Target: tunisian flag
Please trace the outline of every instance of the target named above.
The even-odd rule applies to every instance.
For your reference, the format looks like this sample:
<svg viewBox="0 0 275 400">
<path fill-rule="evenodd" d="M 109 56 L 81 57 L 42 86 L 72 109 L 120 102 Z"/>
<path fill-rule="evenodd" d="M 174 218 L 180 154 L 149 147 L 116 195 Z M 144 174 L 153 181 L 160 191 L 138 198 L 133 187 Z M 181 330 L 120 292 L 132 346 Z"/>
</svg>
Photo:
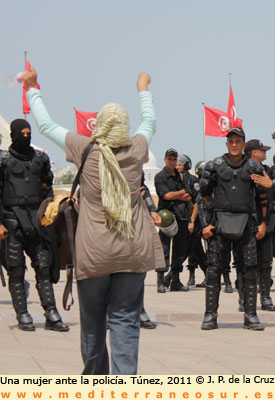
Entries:
<svg viewBox="0 0 275 400">
<path fill-rule="evenodd" d="M 229 96 L 227 113 L 223 112 L 223 111 L 204 106 L 204 116 L 205 126 L 204 135 L 211 136 L 222 137 L 226 136 L 231 128 L 236 127 L 242 128 L 242 119 L 237 118 L 237 114 L 235 104 L 232 88 L 230 83 L 230 89 Z"/>
<path fill-rule="evenodd" d="M 78 110 L 75 109 L 76 129 L 77 134 L 78 134 L 89 137 L 91 136 L 96 124 L 97 114 L 96 112 L 86 112 Z"/>
<path fill-rule="evenodd" d="M 212 108 L 205 106 L 203 106 L 204 110 L 204 117 L 205 125 L 204 134 L 208 136 L 224 137 L 228 134 L 229 128 L 229 119 L 227 113 L 223 112 L 223 111 Z"/>
<path fill-rule="evenodd" d="M 232 88 L 230 83 L 230 89 L 229 96 L 227 113 L 230 123 L 230 129 L 232 129 L 234 127 L 238 127 L 242 128 L 242 120 L 238 118 L 237 119 L 237 114 Z"/>
<path fill-rule="evenodd" d="M 23 92 L 22 101 L 23 113 L 25 114 L 29 114 L 31 110 L 26 97 L 27 90 L 24 84 L 23 87 Z M 25 67 L 25 71 L 29 71 L 31 70 L 31 66 L 28 60 L 26 60 Z M 40 89 L 40 86 L 38 82 L 37 85 L 38 89 Z"/>
</svg>

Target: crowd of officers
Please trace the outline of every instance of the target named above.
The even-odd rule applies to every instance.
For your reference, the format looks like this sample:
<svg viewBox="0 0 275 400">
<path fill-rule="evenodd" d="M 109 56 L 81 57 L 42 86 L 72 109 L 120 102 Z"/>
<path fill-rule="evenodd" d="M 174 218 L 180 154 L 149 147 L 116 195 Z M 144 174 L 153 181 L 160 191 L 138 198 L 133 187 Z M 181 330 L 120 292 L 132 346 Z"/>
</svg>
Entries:
<svg viewBox="0 0 275 400">
<path fill-rule="evenodd" d="M 196 176 L 191 174 L 192 163 L 189 157 L 172 148 L 167 150 L 164 158 L 165 166 L 155 177 L 155 188 L 159 199 L 157 209 L 142 176 L 140 190 L 155 225 L 159 227 L 159 235 L 164 255 L 165 265 L 157 265 L 157 293 L 164 293 L 168 290 L 187 292 L 191 286 L 195 286 L 195 268 L 199 266 L 204 273 L 205 279 L 197 285 L 206 289 L 205 313 L 201 329 L 210 330 L 218 328 L 217 319 L 222 275 L 226 292 L 232 293 L 233 289 L 230 279 L 230 264 L 236 269 L 236 278 L 235 285 L 239 293 L 239 310 L 244 312 L 244 328 L 263 331 L 264 327 L 260 322 L 256 312 L 257 290 L 260 292 L 261 308 L 267 311 L 275 311 L 275 307 L 270 296 L 270 289 L 273 283 L 271 276 L 273 256 L 274 222 L 275 165 L 270 168 L 263 163 L 270 148 L 257 139 L 245 141 L 245 132 L 240 128 L 232 128 L 227 135 L 227 153 L 208 162 L 198 162 L 195 167 Z M 36 227 L 36 217 L 38 208 L 42 200 L 52 195 L 52 176 L 49 159 L 45 154 L 31 148 L 31 128 L 27 121 L 19 119 L 11 123 L 11 135 L 12 143 L 8 151 L 0 151 L 0 200 L 1 205 L 0 222 L 0 239 L 4 239 L 1 251 L 2 264 L 8 272 L 9 280 L 9 289 L 20 330 L 35 331 L 35 326 L 27 307 L 27 287 L 24 279 L 26 267 L 24 252 L 30 256 L 35 273 L 36 285 L 42 306 L 45 312 L 45 329 L 64 332 L 70 329 L 64 324 L 56 308 L 51 270 L 55 257 L 42 240 Z M 143 305 L 140 318 L 141 327 L 153 329 L 157 326 L 148 316 Z M 180 277 L 185 261 L 189 272 L 189 279 L 186 286 L 181 282 Z"/>
<path fill-rule="evenodd" d="M 162 218 L 159 234 L 165 257 L 165 267 L 157 269 L 157 291 L 164 294 L 166 290 L 187 292 L 190 287 L 195 285 L 195 270 L 199 265 L 206 278 L 196 286 L 206 287 L 205 313 L 201 329 L 209 330 L 218 328 L 217 317 L 222 275 L 225 286 L 225 292 L 232 294 L 233 290 L 230 278 L 230 265 L 236 269 L 235 285 L 239 293 L 239 310 L 244 312 L 244 328 L 254 330 L 263 330 L 264 326 L 259 321 L 256 311 L 257 290 L 259 290 L 262 310 L 275 311 L 270 294 L 270 289 L 273 282 L 271 278 L 273 255 L 274 221 L 274 205 L 275 167 L 269 167 L 263 164 L 270 146 L 264 146 L 260 140 L 253 139 L 246 142 L 244 131 L 240 128 L 232 128 L 226 138 L 227 153 L 208 162 L 198 162 L 195 167 L 196 176 L 191 174 L 192 163 L 188 155 L 178 154 L 176 149 L 171 148 L 166 151 L 164 159 L 165 166 L 155 177 L 155 186 L 158 197 L 158 211 Z M 183 285 L 179 277 L 185 261 L 190 274 L 187 286 Z M 172 221 L 168 221 L 172 214 Z"/>
</svg>

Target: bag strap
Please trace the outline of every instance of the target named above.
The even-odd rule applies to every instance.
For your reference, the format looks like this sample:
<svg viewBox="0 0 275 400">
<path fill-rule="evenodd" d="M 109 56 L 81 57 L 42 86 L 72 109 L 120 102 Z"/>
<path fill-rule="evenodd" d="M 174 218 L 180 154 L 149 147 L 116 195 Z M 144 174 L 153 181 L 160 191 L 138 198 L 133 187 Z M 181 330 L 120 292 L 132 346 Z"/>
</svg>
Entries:
<svg viewBox="0 0 275 400">
<path fill-rule="evenodd" d="M 74 239 L 73 226 L 71 214 L 70 210 L 73 205 L 71 204 L 70 206 L 64 209 L 65 222 L 67 230 L 68 237 L 69 249 L 68 249 L 71 253 L 72 260 L 72 264 L 70 264 L 66 265 L 66 282 L 63 294 L 63 298 L 62 300 L 63 304 L 63 308 L 68 311 L 69 311 L 71 307 L 74 303 L 73 292 L 72 294 L 73 274 L 73 267 L 75 264 L 75 246 Z M 70 304 L 66 305 L 70 296 L 71 299 Z"/>
<path fill-rule="evenodd" d="M 66 277 L 67 277 L 62 299 L 63 307 L 66 311 L 69 311 L 71 307 L 74 303 L 74 300 L 72 292 L 73 287 L 73 265 L 71 264 L 66 266 Z M 67 304 L 69 297 L 71 298 L 70 304 Z"/>
<path fill-rule="evenodd" d="M 68 240 L 73 262 L 74 263 L 66 266 L 66 271 L 67 277 L 62 300 L 63 304 L 63 308 L 68 311 L 69 311 L 71 307 L 74 303 L 73 292 L 72 294 L 73 286 L 73 268 L 75 264 L 75 245 L 74 238 L 73 225 L 71 216 L 69 208 L 65 208 L 64 213 L 68 236 Z M 82 158 L 82 162 L 73 182 L 71 191 L 69 201 L 73 202 L 72 201 L 73 196 L 78 185 L 81 173 L 88 155 L 93 147 L 94 143 L 90 142 L 88 146 L 85 149 Z M 71 298 L 71 302 L 67 305 L 68 300 L 69 296 Z M 69 207 L 73 207 L 72 203 Z"/>
<path fill-rule="evenodd" d="M 82 156 L 82 161 L 78 171 L 74 179 L 71 190 L 70 198 L 72 198 L 79 182 L 80 176 L 84 166 L 86 160 L 88 155 L 94 144 L 93 142 L 90 142 L 88 146 L 86 147 Z"/>
</svg>

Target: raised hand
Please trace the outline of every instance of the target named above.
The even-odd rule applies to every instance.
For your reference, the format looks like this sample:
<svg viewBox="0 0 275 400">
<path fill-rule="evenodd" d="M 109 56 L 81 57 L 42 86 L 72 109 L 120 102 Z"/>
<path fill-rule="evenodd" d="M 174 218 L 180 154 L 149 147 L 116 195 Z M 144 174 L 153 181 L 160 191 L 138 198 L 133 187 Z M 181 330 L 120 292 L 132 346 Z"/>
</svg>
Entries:
<svg viewBox="0 0 275 400">
<path fill-rule="evenodd" d="M 139 74 L 136 85 L 139 92 L 142 91 L 146 91 L 148 90 L 148 86 L 151 82 L 151 78 L 149 74 L 145 72 L 143 72 Z"/>
<path fill-rule="evenodd" d="M 37 88 L 37 75 L 36 70 L 32 67 L 31 66 L 31 70 L 24 73 L 22 77 L 22 80 L 24 84 L 28 91 L 31 88 Z"/>
</svg>

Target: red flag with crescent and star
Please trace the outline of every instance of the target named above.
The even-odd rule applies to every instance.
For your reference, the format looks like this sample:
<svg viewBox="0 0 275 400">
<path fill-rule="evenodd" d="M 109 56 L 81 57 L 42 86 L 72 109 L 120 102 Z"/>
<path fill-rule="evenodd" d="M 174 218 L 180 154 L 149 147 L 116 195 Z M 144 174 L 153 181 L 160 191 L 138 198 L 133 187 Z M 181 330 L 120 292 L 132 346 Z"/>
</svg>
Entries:
<svg viewBox="0 0 275 400">
<path fill-rule="evenodd" d="M 230 125 L 230 129 L 234 128 L 232 127 L 237 127 L 242 128 L 242 120 L 238 118 L 237 119 L 237 114 L 232 88 L 230 83 L 230 89 L 229 96 L 227 113 L 229 120 Z"/>
<path fill-rule="evenodd" d="M 212 108 L 203 105 L 204 111 L 204 118 L 205 124 L 204 135 L 208 136 L 223 137 L 227 136 L 229 130 L 234 127 L 238 127 L 242 128 L 242 121 L 237 115 L 233 93 L 232 88 L 230 83 L 230 89 L 229 96 L 227 113 L 223 111 Z"/>
<path fill-rule="evenodd" d="M 229 119 L 227 113 L 216 109 L 205 106 L 203 106 L 204 110 L 204 119 L 205 121 L 204 134 L 208 136 L 225 137 L 227 134 L 229 130 Z"/>
<path fill-rule="evenodd" d="M 89 137 L 91 136 L 96 124 L 97 114 L 96 112 L 88 112 L 77 110 L 75 109 L 76 130 L 77 134 L 78 134 Z"/>
</svg>

